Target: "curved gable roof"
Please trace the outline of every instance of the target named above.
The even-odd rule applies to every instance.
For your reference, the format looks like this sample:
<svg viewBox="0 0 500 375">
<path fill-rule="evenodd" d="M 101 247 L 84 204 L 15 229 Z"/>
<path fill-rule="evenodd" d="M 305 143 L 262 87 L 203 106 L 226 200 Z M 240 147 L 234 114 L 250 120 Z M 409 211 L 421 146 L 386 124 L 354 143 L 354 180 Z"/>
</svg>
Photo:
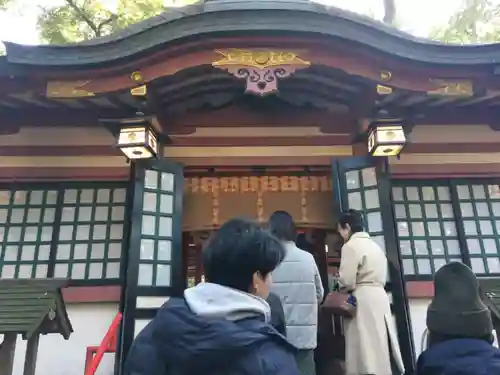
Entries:
<svg viewBox="0 0 500 375">
<path fill-rule="evenodd" d="M 347 40 L 396 57 L 424 63 L 457 65 L 493 65 L 500 62 L 500 44 L 463 46 L 457 45 L 447 45 L 412 36 L 364 16 L 340 9 L 302 0 L 212 0 L 180 8 L 173 8 L 155 17 L 131 26 L 112 35 L 85 42 L 69 45 L 27 46 L 6 42 L 7 58 L 10 63 L 24 64 L 34 66 L 78 66 L 82 67 L 107 63 L 130 57 L 165 44 L 178 42 L 188 38 L 231 33 L 231 36 L 251 32 L 260 33 L 264 32 L 276 34 L 326 36 Z"/>
</svg>

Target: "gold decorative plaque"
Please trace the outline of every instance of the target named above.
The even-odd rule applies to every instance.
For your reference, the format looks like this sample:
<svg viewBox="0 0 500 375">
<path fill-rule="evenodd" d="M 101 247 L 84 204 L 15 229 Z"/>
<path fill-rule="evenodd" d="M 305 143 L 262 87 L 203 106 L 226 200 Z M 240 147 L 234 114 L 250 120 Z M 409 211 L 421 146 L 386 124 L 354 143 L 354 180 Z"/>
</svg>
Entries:
<svg viewBox="0 0 500 375">
<path fill-rule="evenodd" d="M 147 94 L 147 88 L 146 84 L 141 86 L 130 89 L 130 92 L 132 96 L 146 96 Z"/>
<path fill-rule="evenodd" d="M 332 190 L 331 179 L 327 176 L 264 176 L 253 176 L 251 177 L 201 177 L 185 178 L 184 189 L 193 194 L 211 194 L 216 191 L 220 191 L 226 193 L 267 192 L 315 192 L 313 191 L 326 192 Z"/>
<path fill-rule="evenodd" d="M 95 95 L 94 93 L 86 90 L 83 88 L 91 81 L 85 80 L 87 81 L 52 81 L 47 83 L 46 90 L 46 97 L 51 98 L 69 98 L 90 97 Z"/>
<path fill-rule="evenodd" d="M 459 80 L 437 79 L 430 79 L 430 82 L 436 86 L 436 89 L 431 90 L 427 91 L 427 95 L 452 96 L 464 96 L 466 97 L 474 95 L 473 85 L 472 81 L 468 80 Z"/>
<path fill-rule="evenodd" d="M 224 51 L 220 50 L 216 51 L 222 58 L 212 63 L 213 66 L 227 71 L 236 77 L 246 80 L 246 91 L 252 93 L 263 96 L 278 91 L 278 79 L 289 77 L 297 70 L 309 67 L 311 63 L 300 58 L 296 53 L 284 51 L 258 50 L 252 50 L 233 49 Z"/>
<path fill-rule="evenodd" d="M 392 88 L 387 86 L 381 85 L 380 84 L 376 86 L 377 93 L 381 95 L 388 95 L 392 93 L 393 92 Z"/>
</svg>

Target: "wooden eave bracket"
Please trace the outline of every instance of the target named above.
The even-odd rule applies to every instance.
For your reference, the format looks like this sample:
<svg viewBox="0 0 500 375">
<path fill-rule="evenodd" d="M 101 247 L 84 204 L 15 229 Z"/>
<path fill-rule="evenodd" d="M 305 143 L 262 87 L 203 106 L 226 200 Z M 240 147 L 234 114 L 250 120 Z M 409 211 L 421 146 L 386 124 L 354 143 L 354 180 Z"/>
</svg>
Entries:
<svg viewBox="0 0 500 375">
<path fill-rule="evenodd" d="M 489 128 L 493 130 L 494 131 L 500 131 L 500 119 L 496 118 L 492 118 L 488 123 Z"/>
</svg>

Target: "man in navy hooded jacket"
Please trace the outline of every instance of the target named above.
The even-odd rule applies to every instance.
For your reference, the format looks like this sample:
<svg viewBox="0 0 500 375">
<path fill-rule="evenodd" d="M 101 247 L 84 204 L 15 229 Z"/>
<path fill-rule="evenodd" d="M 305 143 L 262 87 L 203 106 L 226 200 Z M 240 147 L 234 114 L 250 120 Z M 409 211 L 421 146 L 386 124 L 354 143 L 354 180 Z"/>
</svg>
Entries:
<svg viewBox="0 0 500 375">
<path fill-rule="evenodd" d="M 271 312 L 266 299 L 269 293 L 270 274 L 283 259 L 285 251 L 278 240 L 251 221 L 243 219 L 232 219 L 223 225 L 211 240 L 203 255 L 206 282 L 186 290 L 183 298 L 171 298 L 158 312 L 157 316 L 139 333 L 132 346 L 125 363 L 124 375 L 298 375 L 293 346 L 269 324 Z"/>
<path fill-rule="evenodd" d="M 428 341 L 428 349 L 421 354 L 418 360 L 415 375 L 500 375 L 500 350 L 492 345 L 493 341 L 493 327 L 490 312 L 487 306 L 483 303 L 476 277 L 470 268 L 460 262 L 453 262 L 444 266 L 436 272 L 434 282 L 435 296 L 428 309 L 427 315 Z"/>
</svg>

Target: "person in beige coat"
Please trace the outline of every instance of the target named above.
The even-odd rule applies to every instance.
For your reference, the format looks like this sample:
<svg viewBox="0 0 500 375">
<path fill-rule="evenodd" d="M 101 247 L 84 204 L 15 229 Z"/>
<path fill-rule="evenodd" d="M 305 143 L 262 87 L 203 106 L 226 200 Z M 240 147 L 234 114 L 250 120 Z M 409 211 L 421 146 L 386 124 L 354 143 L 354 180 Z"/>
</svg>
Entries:
<svg viewBox="0 0 500 375">
<path fill-rule="evenodd" d="M 393 375 L 393 368 L 396 367 L 400 373 L 405 373 L 396 331 L 392 317 L 389 298 L 384 288 L 387 278 L 388 266 L 385 253 L 364 229 L 362 214 L 354 210 L 348 212 L 342 214 L 338 223 L 338 231 L 345 241 L 341 251 L 341 261 L 338 276 L 341 291 L 353 293 L 357 300 L 357 309 L 355 318 L 344 320 L 344 324 L 346 352 L 346 375 Z"/>
</svg>

